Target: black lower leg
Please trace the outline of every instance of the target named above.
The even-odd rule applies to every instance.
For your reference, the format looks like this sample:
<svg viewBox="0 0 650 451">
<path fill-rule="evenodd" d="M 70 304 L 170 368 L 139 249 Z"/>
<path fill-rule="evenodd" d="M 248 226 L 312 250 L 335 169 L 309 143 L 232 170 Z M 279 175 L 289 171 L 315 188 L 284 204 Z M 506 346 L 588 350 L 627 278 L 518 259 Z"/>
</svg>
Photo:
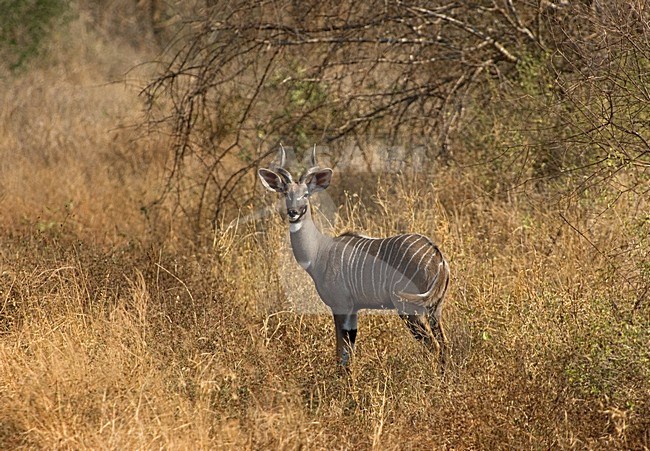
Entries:
<svg viewBox="0 0 650 451">
<path fill-rule="evenodd" d="M 343 330 L 342 332 L 343 336 L 343 340 L 348 344 L 349 344 L 350 348 L 353 348 L 356 340 L 357 333 L 357 329 L 354 329 L 350 330 Z"/>
<path fill-rule="evenodd" d="M 343 366 L 347 366 L 350 358 L 353 351 L 357 333 L 357 329 L 353 329 L 351 330 L 342 330 L 342 336 L 344 344 L 343 356 L 343 360 L 342 362 Z"/>
</svg>

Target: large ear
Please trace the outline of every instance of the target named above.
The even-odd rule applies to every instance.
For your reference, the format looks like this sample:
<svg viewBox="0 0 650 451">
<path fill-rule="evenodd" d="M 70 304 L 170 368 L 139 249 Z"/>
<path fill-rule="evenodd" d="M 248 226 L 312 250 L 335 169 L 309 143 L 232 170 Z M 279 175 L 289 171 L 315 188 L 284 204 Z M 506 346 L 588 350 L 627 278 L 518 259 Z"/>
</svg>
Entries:
<svg viewBox="0 0 650 451">
<path fill-rule="evenodd" d="M 286 183 L 283 180 L 279 174 L 267 169 L 261 168 L 258 170 L 258 174 L 263 184 L 268 190 L 280 193 L 286 193 L 287 187 Z"/>
<path fill-rule="evenodd" d="M 333 172 L 331 169 L 327 168 L 314 171 L 313 173 L 309 174 L 305 181 L 307 185 L 310 194 L 321 191 L 327 188 L 330 184 Z"/>
</svg>

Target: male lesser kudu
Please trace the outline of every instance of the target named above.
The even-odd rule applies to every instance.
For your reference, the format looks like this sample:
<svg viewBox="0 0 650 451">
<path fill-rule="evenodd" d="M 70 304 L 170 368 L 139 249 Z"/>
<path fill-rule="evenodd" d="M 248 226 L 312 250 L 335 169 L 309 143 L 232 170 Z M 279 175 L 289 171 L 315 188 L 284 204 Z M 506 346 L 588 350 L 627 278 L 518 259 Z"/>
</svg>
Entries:
<svg viewBox="0 0 650 451">
<path fill-rule="evenodd" d="M 336 332 L 336 348 L 339 361 L 344 367 L 348 366 L 356 341 L 358 313 L 360 309 L 396 309 L 414 336 L 433 352 L 440 355 L 442 367 L 444 369 L 447 344 L 441 321 L 441 314 L 449 279 L 449 266 L 438 247 L 428 238 L 419 234 L 403 234 L 385 238 L 372 238 L 349 232 L 335 237 L 323 234 L 313 222 L 309 197 L 329 187 L 333 171 L 328 168 L 320 168 L 316 163 L 315 146 L 311 158 L 312 166 L 296 180 L 285 167 L 286 153 L 281 146 L 280 164 L 270 169 L 259 169 L 258 173 L 264 187 L 285 197 L 292 249 L 297 262 L 311 277 L 322 300 L 332 310 Z"/>
</svg>

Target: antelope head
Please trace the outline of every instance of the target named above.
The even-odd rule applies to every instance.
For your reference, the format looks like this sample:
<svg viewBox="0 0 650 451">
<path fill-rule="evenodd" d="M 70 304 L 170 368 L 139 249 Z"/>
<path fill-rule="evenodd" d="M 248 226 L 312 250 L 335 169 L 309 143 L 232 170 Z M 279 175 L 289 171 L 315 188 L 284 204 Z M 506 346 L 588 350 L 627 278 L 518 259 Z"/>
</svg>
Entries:
<svg viewBox="0 0 650 451">
<path fill-rule="evenodd" d="M 303 219 L 309 210 L 309 199 L 311 195 L 325 189 L 329 186 L 332 175 L 332 170 L 328 168 L 320 168 L 316 162 L 316 146 L 313 147 L 311 155 L 311 167 L 302 174 L 296 182 L 290 172 L 284 168 L 286 160 L 286 153 L 281 144 L 279 156 L 280 163 L 272 169 L 259 168 L 258 174 L 263 184 L 268 190 L 282 194 L 285 198 L 288 219 L 291 224 L 299 224 Z"/>
</svg>

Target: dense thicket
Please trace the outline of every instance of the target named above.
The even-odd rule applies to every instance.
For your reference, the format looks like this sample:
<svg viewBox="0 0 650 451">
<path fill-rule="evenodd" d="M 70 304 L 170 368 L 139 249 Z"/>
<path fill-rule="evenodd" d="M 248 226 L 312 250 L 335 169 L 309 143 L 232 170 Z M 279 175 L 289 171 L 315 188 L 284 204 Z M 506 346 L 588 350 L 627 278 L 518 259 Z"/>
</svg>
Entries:
<svg viewBox="0 0 650 451">
<path fill-rule="evenodd" d="M 186 32 L 176 42 L 170 63 L 146 90 L 154 121 L 168 121 L 174 133 L 175 162 L 171 187 L 195 201 L 189 213 L 196 218 L 218 216 L 229 202 L 239 206 L 250 197 L 248 173 L 281 142 L 304 149 L 315 143 L 327 146 L 332 164 L 343 161 L 345 152 L 364 157 L 369 169 L 374 155 L 417 151 L 430 166 L 436 160 L 463 165 L 485 163 L 509 187 L 532 180 L 569 175 L 579 183 L 562 186 L 582 190 L 621 182 L 615 176 L 625 173 L 625 185 L 616 189 L 635 189 L 646 178 L 650 159 L 648 72 L 650 68 L 650 12 L 645 1 L 577 2 L 486 0 L 478 2 L 341 2 L 336 5 L 315 1 L 296 2 L 284 0 L 261 2 L 242 0 L 231 2 L 210 2 L 187 22 Z"/>
</svg>

